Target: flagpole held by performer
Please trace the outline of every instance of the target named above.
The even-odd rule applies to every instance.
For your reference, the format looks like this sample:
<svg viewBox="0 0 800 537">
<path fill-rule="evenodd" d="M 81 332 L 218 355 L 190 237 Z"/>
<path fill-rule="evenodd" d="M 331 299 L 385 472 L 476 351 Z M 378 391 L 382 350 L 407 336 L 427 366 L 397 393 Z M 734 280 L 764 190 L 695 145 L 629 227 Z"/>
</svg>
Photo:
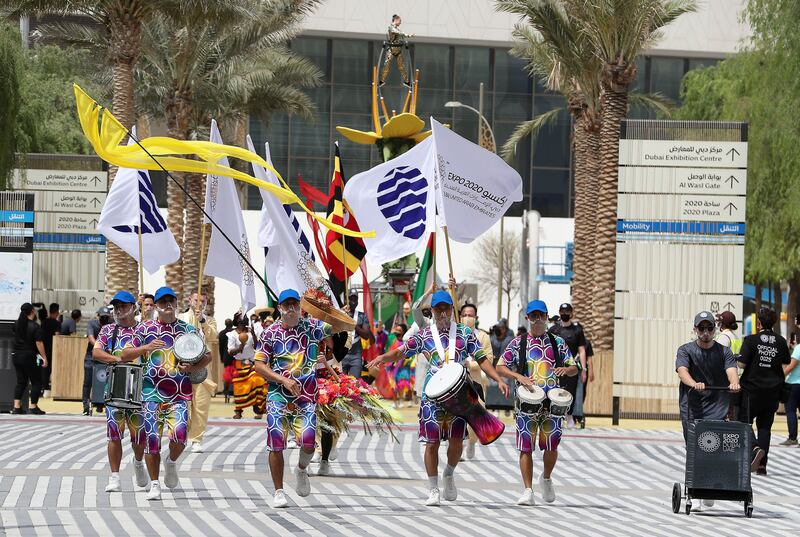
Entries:
<svg viewBox="0 0 800 537">
<path fill-rule="evenodd" d="M 425 356 L 430 366 L 425 379 L 426 387 L 435 374 L 452 363 L 463 366 L 468 357 L 472 356 L 490 379 L 496 380 L 504 394 L 508 397 L 509 389 L 485 355 L 481 345 L 470 328 L 453 320 L 453 299 L 447 291 L 436 291 L 432 297 L 433 323 L 410 338 L 400 347 L 382 355 L 370 362 L 369 367 L 374 367 L 420 353 Z M 444 499 L 451 502 L 457 499 L 454 472 L 462 454 L 463 442 L 467 435 L 467 422 L 464 417 L 453 414 L 431 399 L 424 389 L 419 412 L 419 441 L 425 444 L 424 461 L 428 477 L 429 493 L 426 506 L 440 506 L 440 494 L 438 478 L 439 446 L 442 440 L 448 441 L 447 463 L 444 473 Z"/>
</svg>

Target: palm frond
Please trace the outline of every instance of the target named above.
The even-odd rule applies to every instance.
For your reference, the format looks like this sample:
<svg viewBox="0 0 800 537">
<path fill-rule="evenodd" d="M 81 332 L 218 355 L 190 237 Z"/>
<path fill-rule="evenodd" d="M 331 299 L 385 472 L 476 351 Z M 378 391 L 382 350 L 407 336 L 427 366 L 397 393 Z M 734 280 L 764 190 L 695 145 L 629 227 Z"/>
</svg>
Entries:
<svg viewBox="0 0 800 537">
<path fill-rule="evenodd" d="M 542 128 L 553 123 L 564 110 L 563 108 L 554 108 L 518 125 L 507 140 L 502 146 L 500 154 L 502 158 L 509 162 L 513 159 L 516 153 L 516 147 L 524 138 L 530 135 L 535 139 Z"/>
<path fill-rule="evenodd" d="M 658 92 L 654 93 L 650 93 L 630 92 L 628 98 L 629 106 L 639 106 L 646 109 L 652 110 L 665 117 L 669 118 L 676 107 L 676 103 L 671 99 Z"/>
</svg>

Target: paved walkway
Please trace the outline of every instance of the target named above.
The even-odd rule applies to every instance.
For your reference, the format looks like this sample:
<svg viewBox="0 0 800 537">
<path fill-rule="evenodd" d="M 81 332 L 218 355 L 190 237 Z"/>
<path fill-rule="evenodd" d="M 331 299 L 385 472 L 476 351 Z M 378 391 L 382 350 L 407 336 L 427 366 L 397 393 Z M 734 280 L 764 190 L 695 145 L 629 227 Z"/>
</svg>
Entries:
<svg viewBox="0 0 800 537">
<path fill-rule="evenodd" d="M 171 492 L 164 488 L 163 501 L 148 503 L 143 490 L 135 490 L 127 445 L 122 469 L 123 493 L 104 493 L 107 476 L 103 419 L 49 415 L 45 417 L 0 416 L 0 527 L 6 535 L 293 535 L 355 536 L 494 535 L 501 531 L 523 535 L 693 536 L 748 535 L 790 535 L 800 527 L 800 448 L 774 448 L 771 454 L 769 477 L 754 477 L 755 518 L 745 520 L 739 503 L 724 502 L 691 516 L 670 512 L 671 483 L 683 480 L 683 441 L 677 431 L 647 431 L 600 427 L 566 433 L 555 474 L 557 502 L 544 505 L 537 490 L 537 507 L 518 508 L 514 503 L 521 491 L 512 434 L 506 434 L 492 446 L 478 447 L 476 460 L 461 463 L 456 472 L 459 495 L 457 502 L 444 502 L 440 508 L 425 508 L 426 484 L 420 449 L 413 426 L 402 427 L 396 443 L 389 437 L 354 431 L 340 439 L 338 459 L 332 463 L 332 476 L 312 478 L 312 495 L 303 499 L 294 494 L 291 472 L 287 472 L 288 510 L 270 508 L 273 489 L 266 468 L 263 421 L 212 420 L 202 454 L 186 454 L 180 461 L 181 488 Z M 288 465 L 296 465 L 297 449 L 288 452 Z M 311 463 L 312 477 L 318 465 Z"/>
</svg>

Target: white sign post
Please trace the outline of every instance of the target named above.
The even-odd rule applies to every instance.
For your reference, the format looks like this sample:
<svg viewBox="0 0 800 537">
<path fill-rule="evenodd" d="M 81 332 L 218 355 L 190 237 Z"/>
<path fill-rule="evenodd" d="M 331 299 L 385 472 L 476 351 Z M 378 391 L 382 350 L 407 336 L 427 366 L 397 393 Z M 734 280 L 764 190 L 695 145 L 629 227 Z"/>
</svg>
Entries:
<svg viewBox="0 0 800 537">
<path fill-rule="evenodd" d="M 619 149 L 616 288 L 613 387 L 615 425 L 621 414 L 677 414 L 677 377 L 673 368 L 678 347 L 692 339 L 692 320 L 698 312 L 705 310 L 715 314 L 730 310 L 739 320 L 743 315 L 744 243 L 746 215 L 747 161 L 746 123 L 677 122 L 656 120 L 629 120 L 624 123 Z M 666 134 L 676 139 L 664 140 Z"/>
</svg>

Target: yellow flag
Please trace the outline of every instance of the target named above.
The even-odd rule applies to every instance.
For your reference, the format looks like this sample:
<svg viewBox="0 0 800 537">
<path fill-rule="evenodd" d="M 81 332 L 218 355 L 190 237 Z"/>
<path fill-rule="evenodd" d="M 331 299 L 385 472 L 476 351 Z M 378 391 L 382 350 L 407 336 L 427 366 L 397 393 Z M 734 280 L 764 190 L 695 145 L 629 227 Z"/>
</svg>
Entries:
<svg viewBox="0 0 800 537">
<path fill-rule="evenodd" d="M 104 160 L 114 165 L 133 169 L 164 170 L 223 176 L 246 182 L 269 192 L 277 197 L 282 204 L 296 204 L 326 227 L 340 234 L 355 237 L 375 237 L 375 231 L 363 232 L 350 230 L 317 215 L 307 207 L 289 187 L 274 167 L 255 153 L 233 146 L 204 141 L 187 141 L 164 137 L 148 137 L 135 144 L 121 145 L 128 134 L 127 130 L 108 109 L 104 109 L 78 86 L 74 86 L 78 115 L 83 132 L 98 155 Z M 217 163 L 224 156 L 235 158 L 259 165 L 275 174 L 282 186 L 258 179 L 250 175 Z M 195 155 L 199 160 L 184 158 L 175 155 Z"/>
</svg>

